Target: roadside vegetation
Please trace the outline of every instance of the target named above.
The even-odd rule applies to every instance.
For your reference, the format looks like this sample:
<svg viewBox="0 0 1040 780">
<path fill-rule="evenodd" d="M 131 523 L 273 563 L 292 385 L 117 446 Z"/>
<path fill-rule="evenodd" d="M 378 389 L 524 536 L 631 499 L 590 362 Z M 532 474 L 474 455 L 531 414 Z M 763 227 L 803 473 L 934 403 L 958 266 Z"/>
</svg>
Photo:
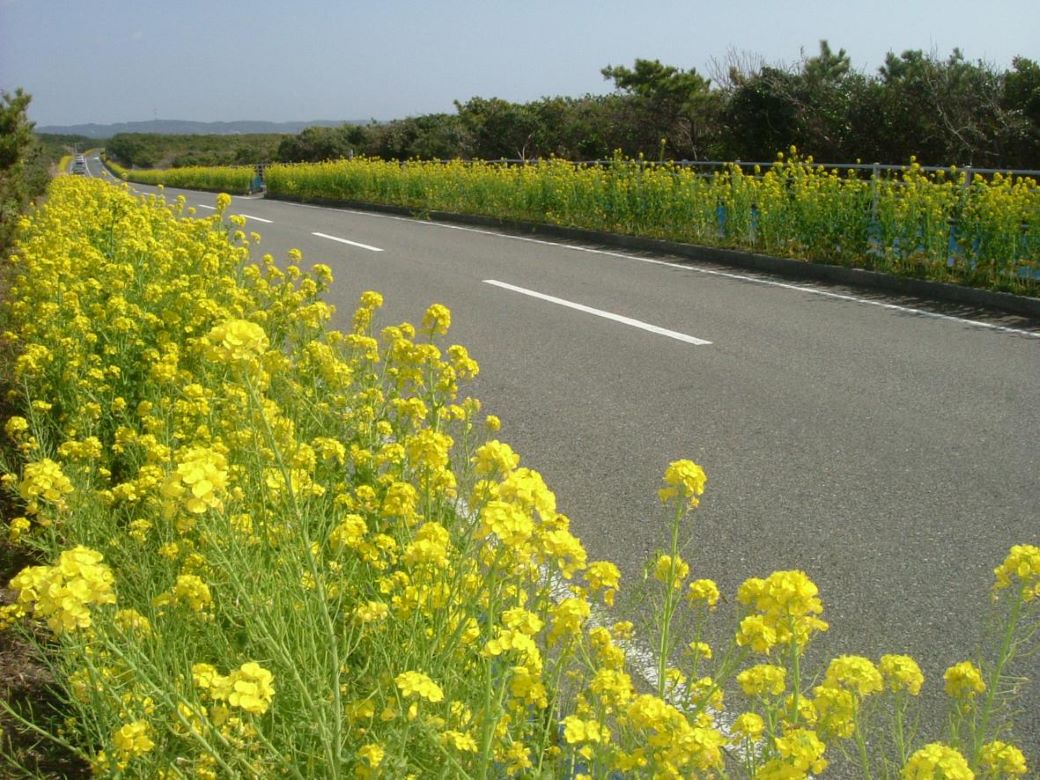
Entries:
<svg viewBox="0 0 1040 780">
<path fill-rule="evenodd" d="M 2 487 L 9 506 L 6 546 L 28 560 L 12 574 L 0 613 L 0 640 L 33 648 L 49 679 L 47 700 L 25 695 L 0 699 L 0 755 L 9 773 L 39 774 L 27 744 L 44 743 L 101 777 L 699 777 L 798 778 L 854 769 L 864 777 L 1017 778 L 1030 772 L 1037 758 L 1016 747 L 1011 692 L 1036 646 L 1040 601 L 1040 547 L 1016 545 L 994 571 L 991 643 L 930 681 L 899 648 L 875 660 L 846 654 L 810 670 L 805 649 L 827 626 L 822 597 L 806 572 L 781 571 L 749 577 L 733 595 L 740 609 L 729 642 L 708 646 L 704 630 L 723 594 L 684 559 L 708 476 L 688 459 L 672 462 L 659 485 L 661 543 L 647 563 L 645 592 L 652 628 L 643 633 L 612 610 L 623 584 L 613 562 L 590 561 L 542 477 L 496 436 L 501 423 L 464 390 L 480 366 L 449 338 L 452 312 L 434 302 L 415 324 L 379 322 L 380 293 L 363 293 L 348 333 L 331 330 L 323 293 L 334 281 L 327 265 L 308 266 L 296 249 L 278 263 L 218 195 L 216 215 L 195 219 L 182 200 L 138 197 L 103 181 L 69 176 L 53 182 L 46 203 L 21 222 L 2 325 L 8 358 Z M 948 722 L 935 728 L 942 741 L 925 740 L 917 726 L 922 686 L 942 687 L 948 698 Z"/>
<path fill-rule="evenodd" d="M 356 201 L 401 206 L 420 212 L 435 210 L 581 228 L 747 250 L 1032 295 L 1040 291 L 1040 189 L 1034 179 L 998 175 L 988 178 L 961 171 L 927 173 L 915 162 L 896 172 L 879 171 L 869 178 L 819 166 L 792 150 L 766 169 L 727 165 L 709 174 L 668 163 L 659 165 L 618 157 L 606 165 L 579 165 L 557 160 L 528 165 L 484 163 L 387 162 L 369 159 L 269 167 L 266 172 L 267 193 L 276 197 Z"/>
<path fill-rule="evenodd" d="M 103 158 L 107 167 L 117 176 L 125 181 L 132 181 L 145 184 L 236 194 L 248 194 L 254 186 L 260 188 L 255 166 L 237 166 L 191 167 L 160 169 L 130 170 L 114 162 L 105 151 Z"/>
</svg>

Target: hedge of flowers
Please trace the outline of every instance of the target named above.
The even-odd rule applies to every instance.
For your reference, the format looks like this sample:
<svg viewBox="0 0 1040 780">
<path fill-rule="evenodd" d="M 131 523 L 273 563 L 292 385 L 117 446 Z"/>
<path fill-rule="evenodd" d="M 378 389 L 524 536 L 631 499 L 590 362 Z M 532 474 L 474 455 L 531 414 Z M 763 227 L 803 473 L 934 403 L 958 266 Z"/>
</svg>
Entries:
<svg viewBox="0 0 1040 780">
<path fill-rule="evenodd" d="M 616 158 L 608 164 L 574 164 L 560 159 L 515 166 L 483 161 L 405 162 L 359 159 L 267 167 L 265 178 L 269 195 L 306 200 L 351 200 L 527 221 L 738 249 L 1034 295 L 1040 286 L 1040 189 L 1033 178 L 998 174 L 989 178 L 963 171 L 927 173 L 913 160 L 901 172 L 879 172 L 865 180 L 853 169 L 844 174 L 799 156 L 794 148 L 765 171 L 731 164 L 708 175 L 674 164 L 649 165 L 645 161 Z"/>
<path fill-rule="evenodd" d="M 866 777 L 1018 777 L 1028 772 L 1026 755 L 1011 742 L 1003 679 L 1034 638 L 1040 591 L 1040 547 L 1018 544 L 996 571 L 992 595 L 1003 625 L 994 655 L 954 665 L 944 677 L 951 713 L 945 741 L 922 744 L 911 726 L 924 679 L 913 658 L 840 656 L 813 674 L 803 666 L 805 647 L 827 626 L 817 588 L 803 571 L 782 571 L 745 581 L 736 594 L 742 612 L 729 647 L 710 647 L 699 633 L 677 637 L 678 620 L 701 627 L 721 598 L 713 580 L 693 576 L 680 551 L 707 478 L 698 465 L 679 459 L 666 470 L 661 488 L 663 542 L 647 569 L 658 630 L 647 640 L 612 609 L 621 578 L 613 562 L 589 560 L 546 483 L 495 435 L 500 422 L 459 389 L 480 370 L 463 346 L 448 343 L 451 313 L 435 303 L 413 324 L 375 325 L 382 296 L 364 293 L 348 333 L 332 330 L 322 294 L 333 281 L 327 265 L 304 270 L 298 250 L 279 266 L 218 195 L 216 216 L 196 219 L 181 199 L 139 198 L 102 181 L 63 177 L 53 182 L 47 203 L 21 222 L 4 307 L 4 340 L 10 359 L 4 484 L 18 513 L 5 519 L 10 542 L 39 561 L 14 574 L 0 627 L 35 643 L 53 673 L 62 716 L 58 723 L 24 702 L 0 702 L 8 741 L 18 731 L 49 739 L 105 777 L 804 777 L 855 764 Z M 656 674 L 636 674 L 631 649 L 641 642 L 655 647 Z"/>
<path fill-rule="evenodd" d="M 152 185 L 160 185 L 181 188 L 240 194 L 250 194 L 256 177 L 255 167 L 249 165 L 235 166 L 186 166 L 177 168 L 155 169 L 127 169 L 106 157 L 105 164 L 114 174 L 123 180 Z"/>
</svg>

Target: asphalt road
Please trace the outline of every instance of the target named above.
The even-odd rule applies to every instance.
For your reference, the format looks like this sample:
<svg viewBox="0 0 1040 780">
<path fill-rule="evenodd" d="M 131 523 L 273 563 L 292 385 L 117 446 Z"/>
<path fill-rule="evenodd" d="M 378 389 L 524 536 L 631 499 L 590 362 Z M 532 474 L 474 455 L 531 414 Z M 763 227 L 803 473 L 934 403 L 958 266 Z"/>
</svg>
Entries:
<svg viewBox="0 0 1040 780">
<path fill-rule="evenodd" d="M 418 321 L 429 302 L 442 302 L 453 310 L 452 340 L 465 345 L 482 366 L 471 392 L 504 421 L 501 437 L 543 474 L 593 558 L 616 560 L 630 583 L 641 579 L 641 566 L 665 542 L 666 523 L 654 496 L 667 463 L 689 456 L 706 468 L 708 491 L 689 529 L 694 541 L 687 554 L 697 576 L 713 577 L 731 598 L 742 579 L 792 567 L 806 570 L 819 586 L 832 631 L 818 640 L 813 655 L 909 653 L 919 659 L 934 694 L 948 665 L 976 655 L 994 569 L 1014 543 L 1040 544 L 1040 323 L 976 313 L 964 318 L 895 297 L 747 274 L 715 266 L 409 219 L 236 197 L 230 211 L 251 216 L 247 228 L 263 234 L 262 248 L 280 257 L 296 246 L 307 261 L 328 263 L 337 277 L 329 297 L 338 309 L 332 326 L 346 328 L 360 292 L 377 289 L 387 298 L 382 322 Z M 1021 702 L 1020 740 L 1040 746 L 1040 671 L 1036 657 L 1018 670 L 1035 679 Z M 671 335 L 565 305 L 560 300 L 675 332 Z M 213 194 L 185 192 L 190 205 L 213 205 Z"/>
</svg>

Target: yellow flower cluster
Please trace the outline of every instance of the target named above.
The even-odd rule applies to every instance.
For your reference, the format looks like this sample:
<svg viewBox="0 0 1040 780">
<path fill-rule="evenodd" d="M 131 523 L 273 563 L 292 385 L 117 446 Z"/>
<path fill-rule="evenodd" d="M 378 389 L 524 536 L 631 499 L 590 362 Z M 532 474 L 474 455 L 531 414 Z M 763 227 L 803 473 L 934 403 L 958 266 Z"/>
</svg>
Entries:
<svg viewBox="0 0 1040 780">
<path fill-rule="evenodd" d="M 915 660 L 911 656 L 888 654 L 881 657 L 879 664 L 879 669 L 887 689 L 895 694 L 904 691 L 914 696 L 918 695 L 924 682 L 924 676 Z"/>
<path fill-rule="evenodd" d="M 208 586 L 198 575 L 190 574 L 177 575 L 174 587 L 167 593 L 162 594 L 154 599 L 153 603 L 157 608 L 171 604 L 182 604 L 194 611 L 199 612 L 211 606 L 213 601 L 212 595 Z"/>
<path fill-rule="evenodd" d="M 1026 759 L 1021 750 L 1015 746 L 999 740 L 995 740 L 982 746 L 980 753 L 981 763 L 988 776 L 1013 778 L 1025 776 L 1028 770 Z"/>
<path fill-rule="evenodd" d="M 902 770 L 901 777 L 905 780 L 933 780 L 938 777 L 947 780 L 974 780 L 975 775 L 964 756 L 956 749 L 941 743 L 930 743 L 913 753 Z"/>
<path fill-rule="evenodd" d="M 52 505 L 63 509 L 65 496 L 73 492 L 73 486 L 62 470 L 59 464 L 48 458 L 44 458 L 38 461 L 30 463 L 25 466 L 23 479 L 18 485 L 19 494 L 27 501 L 26 512 L 30 514 L 36 514 L 41 511 L 41 501 L 46 505 Z"/>
<path fill-rule="evenodd" d="M 197 688 L 202 691 L 206 698 L 215 702 L 226 702 L 232 706 L 255 715 L 262 715 L 267 712 L 274 697 L 273 673 L 253 661 L 245 663 L 225 676 L 218 673 L 214 666 L 203 663 L 194 664 L 192 668 L 192 678 Z"/>
<path fill-rule="evenodd" d="M 232 319 L 214 326 L 205 337 L 211 347 L 210 354 L 212 360 L 223 361 L 235 366 L 250 366 L 265 353 L 269 345 L 267 337 L 262 327 L 248 320 Z"/>
<path fill-rule="evenodd" d="M 177 467 L 164 484 L 162 494 L 166 499 L 182 504 L 189 513 L 199 514 L 211 509 L 220 509 L 224 506 L 221 497 L 227 485 L 228 476 L 226 459 L 222 454 L 205 447 L 188 448 L 182 453 Z M 168 515 L 176 511 L 171 503 L 167 508 Z"/>
<path fill-rule="evenodd" d="M 1040 596 L 1040 547 L 1033 545 L 1013 545 L 1004 562 L 994 570 L 996 579 L 993 590 L 1000 590 L 1010 587 L 1013 581 L 1017 580 L 1026 600 L 1030 601 Z"/>
<path fill-rule="evenodd" d="M 422 323 L 423 329 L 431 335 L 445 335 L 450 327 L 451 323 L 451 315 L 449 309 L 441 304 L 433 304 L 428 308 L 423 317 Z"/>
<path fill-rule="evenodd" d="M 31 566 L 24 569 L 11 580 L 11 587 L 18 591 L 17 604 L 27 611 L 31 608 L 33 616 L 45 619 L 49 628 L 56 634 L 76 631 L 92 626 L 90 606 L 115 603 L 114 578 L 110 568 L 103 561 L 103 555 L 82 545 L 60 553 L 56 565 Z"/>
<path fill-rule="evenodd" d="M 444 699 L 443 689 L 424 673 L 415 671 L 408 671 L 400 674 L 395 678 L 395 683 L 404 698 L 420 698 L 432 703 L 437 703 Z"/>
<path fill-rule="evenodd" d="M 118 752 L 119 758 L 119 767 L 124 768 L 129 761 L 146 753 L 154 748 L 155 744 L 152 738 L 152 730 L 150 724 L 143 719 L 122 725 L 112 736 L 112 742 Z"/>
<path fill-rule="evenodd" d="M 778 644 L 785 645 L 792 642 L 799 648 L 804 647 L 814 633 L 827 630 L 829 624 L 817 617 L 823 610 L 816 585 L 802 571 L 777 571 L 765 579 L 753 578 L 746 580 L 740 587 L 737 594 L 738 601 L 750 607 L 753 612 L 742 619 L 738 635 L 738 644 L 751 647 L 755 652 L 768 653 Z"/>
<path fill-rule="evenodd" d="M 807 777 L 811 775 L 817 775 L 827 767 L 828 761 L 823 758 L 826 746 L 813 731 L 805 729 L 793 729 L 782 737 L 775 738 L 775 746 L 779 756 L 767 762 L 756 775 L 761 780 L 779 780 L 790 777 Z"/>
<path fill-rule="evenodd" d="M 947 669 L 944 676 L 946 694 L 955 699 L 967 699 L 986 690 L 986 685 L 981 671 L 972 661 L 965 661 L 956 664 Z"/>
<path fill-rule="evenodd" d="M 745 694 L 750 697 L 754 697 L 766 695 L 777 696 L 781 695 L 786 687 L 786 668 L 768 664 L 758 664 L 739 673 L 736 678 Z"/>
<path fill-rule="evenodd" d="M 699 499 L 705 489 L 707 478 L 702 468 L 691 460 L 679 460 L 671 463 L 666 469 L 663 479 L 667 486 L 657 491 L 661 502 L 667 502 L 677 499 L 686 501 L 690 509 L 696 508 L 699 504 Z"/>
<path fill-rule="evenodd" d="M 883 690 L 883 677 L 877 666 L 866 657 L 846 655 L 833 659 L 828 667 L 823 683 L 815 688 L 813 703 L 817 714 L 819 731 L 826 736 L 832 736 L 843 739 L 853 736 L 863 699 Z"/>
</svg>

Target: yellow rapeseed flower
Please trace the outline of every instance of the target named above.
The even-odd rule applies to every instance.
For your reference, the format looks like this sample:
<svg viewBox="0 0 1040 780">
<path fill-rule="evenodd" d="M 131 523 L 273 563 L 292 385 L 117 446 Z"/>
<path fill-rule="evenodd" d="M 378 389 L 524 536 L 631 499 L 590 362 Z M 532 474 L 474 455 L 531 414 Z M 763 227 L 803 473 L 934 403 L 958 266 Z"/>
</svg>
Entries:
<svg viewBox="0 0 1040 780">
<path fill-rule="evenodd" d="M 247 320 L 231 319 L 214 326 L 207 334 L 206 339 L 211 348 L 211 353 L 214 358 L 234 365 L 250 365 L 267 351 L 269 343 L 266 334 L 261 326 Z"/>
<path fill-rule="evenodd" d="M 881 691 L 883 687 L 882 675 L 872 661 L 861 656 L 843 655 L 831 660 L 826 672 L 823 685 L 828 687 L 844 689 L 861 698 Z"/>
<path fill-rule="evenodd" d="M 57 563 L 53 566 L 32 566 L 22 569 L 10 582 L 10 587 L 18 591 L 17 604 L 27 612 L 31 608 L 33 616 L 45 619 L 50 629 L 57 634 L 87 628 L 92 625 L 90 606 L 115 603 L 114 576 L 103 560 L 102 554 L 82 545 L 60 553 Z"/>
<path fill-rule="evenodd" d="M 1007 557 L 994 571 L 995 576 L 994 591 L 1010 587 L 1013 580 L 1017 580 L 1019 585 L 1022 589 L 1026 601 L 1030 601 L 1040 596 L 1040 547 L 1033 545 L 1016 545 L 1011 548 Z"/>
<path fill-rule="evenodd" d="M 829 764 L 823 756 L 827 747 L 812 730 L 798 728 L 774 739 L 776 749 L 780 757 L 767 762 L 761 769 L 757 777 L 763 780 L 780 780 L 780 778 L 803 777 L 809 774 L 820 774 Z"/>
<path fill-rule="evenodd" d="M 903 780 L 958 780 L 973 780 L 974 774 L 964 756 L 957 749 L 941 743 L 930 743 L 912 754 L 900 772 Z"/>
<path fill-rule="evenodd" d="M 704 491 L 707 480 L 706 474 L 700 466 L 692 461 L 683 459 L 672 462 L 665 471 L 663 479 L 666 486 L 658 491 L 658 496 L 663 503 L 676 499 L 685 500 L 690 510 L 699 506 L 699 500 Z"/>
<path fill-rule="evenodd" d="M 767 695 L 778 696 L 782 694 L 786 687 L 786 668 L 769 664 L 758 664 L 739 673 L 736 678 L 744 693 L 750 697 L 758 697 Z"/>
<path fill-rule="evenodd" d="M 186 605 L 194 611 L 201 611 L 212 605 L 213 599 L 209 587 L 198 575 L 190 574 L 180 574 L 177 578 L 173 588 L 170 592 L 171 600 L 175 603 L 181 603 Z"/>
<path fill-rule="evenodd" d="M 610 732 L 608 728 L 595 719 L 583 719 L 575 715 L 570 715 L 563 719 L 562 723 L 564 730 L 564 739 L 568 744 L 599 743 L 606 743 L 610 741 Z"/>
<path fill-rule="evenodd" d="M 1025 776 L 1028 771 L 1027 761 L 1022 751 L 1016 746 L 999 740 L 995 740 L 983 745 L 980 752 L 980 762 L 986 770 L 988 776 L 1004 778 L 1009 778 Z"/>
<path fill-rule="evenodd" d="M 449 330 L 451 323 L 451 312 L 447 307 L 441 304 L 432 304 L 426 311 L 423 317 L 422 323 L 423 329 L 431 335 L 445 335 Z"/>
<path fill-rule="evenodd" d="M 761 716 L 754 712 L 744 712 L 735 718 L 733 723 L 732 730 L 734 734 L 734 740 L 738 742 L 745 739 L 755 742 L 760 740 L 765 728 L 765 723 Z"/>
<path fill-rule="evenodd" d="M 152 750 L 155 744 L 152 738 L 153 731 L 149 723 L 143 720 L 137 720 L 121 726 L 112 736 L 112 741 L 118 753 L 120 763 L 125 763 Z"/>
<path fill-rule="evenodd" d="M 689 574 L 689 564 L 677 556 L 673 559 L 670 555 L 662 553 L 657 556 L 652 570 L 654 578 L 672 589 L 677 590 L 681 588 L 683 582 Z"/>
<path fill-rule="evenodd" d="M 897 693 L 904 690 L 914 696 L 918 695 L 923 684 L 924 677 L 916 661 L 911 656 L 890 654 L 881 656 L 879 669 L 886 687 L 890 691 Z"/>
<path fill-rule="evenodd" d="M 232 671 L 227 678 L 229 689 L 227 700 L 230 705 L 244 710 L 252 714 L 261 715 L 267 711 L 272 701 L 275 691 L 273 684 L 273 674 L 269 671 L 255 662 L 245 662 L 238 669 Z"/>
<path fill-rule="evenodd" d="M 60 508 L 64 506 L 64 498 L 72 493 L 74 489 L 70 481 L 63 472 L 59 464 L 48 458 L 29 463 L 25 466 L 23 477 L 18 486 L 20 495 L 27 501 L 27 513 L 34 514 L 40 510 L 40 500 L 56 505 Z"/>
<path fill-rule="evenodd" d="M 424 673 L 416 671 L 408 671 L 400 674 L 395 678 L 395 682 L 403 697 L 408 698 L 421 698 L 433 703 L 442 701 L 444 697 L 443 691 L 440 686 Z"/>
<path fill-rule="evenodd" d="M 687 593 L 687 599 L 692 604 L 702 603 L 710 609 L 714 609 L 718 604 L 720 597 L 720 593 L 717 585 L 713 580 L 707 579 L 697 579 L 690 583 Z"/>
<path fill-rule="evenodd" d="M 609 561 L 597 561 L 590 564 L 583 574 L 588 582 L 589 592 L 594 594 L 603 591 L 603 600 L 606 605 L 613 606 L 620 579 L 620 572 L 616 565 Z"/>
<path fill-rule="evenodd" d="M 477 448 L 471 460 L 476 474 L 482 477 L 507 475 L 519 466 L 520 458 L 509 445 L 493 440 Z"/>
<path fill-rule="evenodd" d="M 813 703 L 817 716 L 817 724 L 820 731 L 826 738 L 832 738 L 846 739 L 854 735 L 855 725 L 855 719 L 859 706 L 857 698 L 851 691 L 835 686 L 822 685 L 815 688 L 814 693 L 815 697 Z"/>
<path fill-rule="evenodd" d="M 982 693 L 987 689 L 980 669 L 972 661 L 963 661 L 948 668 L 944 674 L 945 688 L 947 694 L 954 699 L 966 699 L 971 698 L 977 693 Z"/>
</svg>

